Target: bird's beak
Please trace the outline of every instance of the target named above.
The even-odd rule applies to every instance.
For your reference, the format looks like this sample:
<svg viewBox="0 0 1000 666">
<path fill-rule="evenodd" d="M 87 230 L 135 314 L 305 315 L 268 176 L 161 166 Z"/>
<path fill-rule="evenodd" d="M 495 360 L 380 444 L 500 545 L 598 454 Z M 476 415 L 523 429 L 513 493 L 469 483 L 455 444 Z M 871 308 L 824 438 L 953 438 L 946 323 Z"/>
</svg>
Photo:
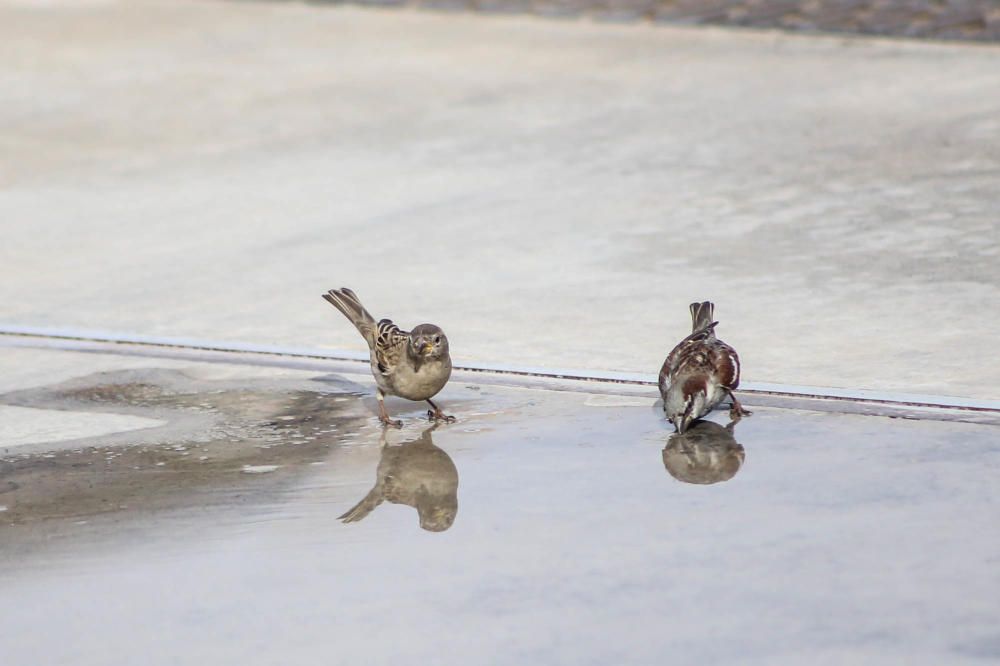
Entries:
<svg viewBox="0 0 1000 666">
<path fill-rule="evenodd" d="M 421 348 L 421 354 L 426 356 L 430 354 L 434 350 L 434 345 L 426 341 Z"/>
<path fill-rule="evenodd" d="M 687 430 L 690 424 L 690 416 L 683 416 L 678 425 L 678 431 L 681 435 Z"/>
<path fill-rule="evenodd" d="M 691 424 L 695 420 L 691 414 L 691 405 L 689 405 L 683 414 L 678 425 L 678 432 L 682 434 L 686 432 L 689 428 Z"/>
</svg>

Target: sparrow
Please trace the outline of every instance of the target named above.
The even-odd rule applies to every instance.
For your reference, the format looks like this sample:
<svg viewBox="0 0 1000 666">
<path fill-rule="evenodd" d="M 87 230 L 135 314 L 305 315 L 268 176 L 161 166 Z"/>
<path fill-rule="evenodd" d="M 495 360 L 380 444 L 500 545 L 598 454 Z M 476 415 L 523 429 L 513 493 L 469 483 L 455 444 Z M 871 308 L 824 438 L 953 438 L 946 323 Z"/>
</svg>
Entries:
<svg viewBox="0 0 1000 666">
<path fill-rule="evenodd" d="M 693 332 L 674 347 L 665 360 L 659 374 L 659 389 L 664 402 L 664 410 L 667 418 L 680 433 L 684 433 L 694 421 L 708 413 L 728 396 L 732 402 L 730 418 L 736 420 L 751 413 L 743 408 L 733 393 L 739 384 L 740 362 L 735 350 L 715 336 L 714 303 L 706 301 L 689 305 L 693 324 Z"/>
<path fill-rule="evenodd" d="M 427 401 L 432 409 L 427 412 L 429 419 L 453 422 L 455 418 L 446 414 L 430 399 L 446 385 L 452 370 L 448 340 L 440 327 L 430 324 L 420 324 L 411 331 L 403 331 L 387 318 L 377 322 L 363 306 L 355 293 L 348 288 L 332 289 L 322 296 L 348 318 L 355 326 L 369 345 L 371 370 L 375 379 L 380 421 L 383 425 L 402 426 L 402 422 L 390 419 L 385 409 L 384 398 L 386 394 L 416 401 Z"/>
<path fill-rule="evenodd" d="M 458 475 L 456 467 L 448 454 L 434 444 L 431 436 L 436 424 L 423 432 L 419 438 L 401 445 L 387 446 L 383 430 L 381 458 L 377 468 L 375 485 L 359 503 L 338 518 L 345 523 L 361 521 L 385 500 L 395 504 L 404 504 L 417 509 L 421 529 L 439 533 L 450 528 L 456 517 L 458 505 L 457 497 Z"/>
<path fill-rule="evenodd" d="M 745 459 L 744 448 L 735 440 L 734 427 L 737 421 L 732 421 L 726 427 L 711 421 L 703 421 L 692 424 L 684 433 L 675 433 L 671 435 L 662 453 L 663 463 L 669 474 L 681 482 L 695 484 L 712 484 L 730 480 L 739 471 Z"/>
</svg>

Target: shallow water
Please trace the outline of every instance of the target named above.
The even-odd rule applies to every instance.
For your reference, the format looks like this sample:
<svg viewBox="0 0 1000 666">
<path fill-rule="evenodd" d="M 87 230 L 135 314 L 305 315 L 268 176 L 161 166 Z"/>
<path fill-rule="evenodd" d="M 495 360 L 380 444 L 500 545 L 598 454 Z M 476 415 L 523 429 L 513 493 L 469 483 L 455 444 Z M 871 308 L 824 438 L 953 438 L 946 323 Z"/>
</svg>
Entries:
<svg viewBox="0 0 1000 666">
<path fill-rule="evenodd" d="M 104 372 L 62 385 L 0 395 L 0 404 L 38 409 L 125 414 L 164 421 L 167 425 L 48 448 L 10 449 L 0 464 L 0 588 L 9 602 L 0 607 L 4 663 L 134 664 L 201 663 L 693 663 L 978 663 L 1000 657 L 1000 534 L 997 495 L 1000 448 L 997 427 L 763 408 L 727 430 L 723 412 L 685 438 L 674 437 L 649 400 L 481 385 L 452 385 L 442 400 L 460 422 L 431 428 L 416 405 L 389 403 L 406 424 L 401 431 L 379 429 L 367 389 L 332 376 L 298 380 L 208 381 L 174 370 Z M 337 519 L 360 503 L 351 523 Z"/>
</svg>

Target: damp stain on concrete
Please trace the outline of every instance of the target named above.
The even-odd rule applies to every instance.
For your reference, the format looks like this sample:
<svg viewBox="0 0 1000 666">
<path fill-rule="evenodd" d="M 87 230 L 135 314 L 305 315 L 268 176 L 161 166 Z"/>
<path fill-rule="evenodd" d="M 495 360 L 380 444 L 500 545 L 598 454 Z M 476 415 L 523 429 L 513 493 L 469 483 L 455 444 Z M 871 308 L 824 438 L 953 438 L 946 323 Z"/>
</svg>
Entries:
<svg viewBox="0 0 1000 666">
<path fill-rule="evenodd" d="M 257 492 L 288 483 L 298 465 L 325 459 L 330 451 L 366 425 L 366 416 L 360 405 L 361 395 L 333 385 L 310 391 L 290 385 L 265 388 L 191 378 L 176 370 L 121 370 L 82 377 L 57 386 L 8 393 L 0 398 L 7 406 L 55 414 L 84 414 L 109 418 L 111 425 L 126 417 L 152 426 L 137 432 L 129 428 L 95 437 L 86 437 L 66 443 L 64 436 L 29 447 L 0 447 L 0 494 L 7 506 L 0 522 L 10 524 L 119 511 L 132 507 L 146 510 L 159 507 L 200 506 L 235 500 L 250 489 Z M 275 471 L 266 482 L 254 481 L 251 489 L 245 475 Z"/>
<path fill-rule="evenodd" d="M 138 652 L 152 665 L 196 661 L 207 655 L 230 664 L 304 663 L 329 654 L 339 663 L 473 663 L 487 653 L 495 663 L 658 663 L 666 653 L 686 662 L 774 664 L 815 663 L 972 663 L 995 651 L 1000 535 L 991 522 L 1000 452 L 997 426 L 757 407 L 753 416 L 729 425 L 720 412 L 682 437 L 673 433 L 652 401 L 489 384 L 450 385 L 441 398 L 460 421 L 434 427 L 414 405 L 394 404 L 406 424 L 402 430 L 378 428 L 369 388 L 335 375 L 214 377 L 187 369 L 148 368 L 87 375 L 68 382 L 0 395 L 0 404 L 36 409 L 122 414 L 165 421 L 164 426 L 12 450 L 0 458 L 0 588 L 20 602 L 0 608 L 0 626 L 17 639 L 5 644 L 5 663 L 128 664 Z"/>
</svg>

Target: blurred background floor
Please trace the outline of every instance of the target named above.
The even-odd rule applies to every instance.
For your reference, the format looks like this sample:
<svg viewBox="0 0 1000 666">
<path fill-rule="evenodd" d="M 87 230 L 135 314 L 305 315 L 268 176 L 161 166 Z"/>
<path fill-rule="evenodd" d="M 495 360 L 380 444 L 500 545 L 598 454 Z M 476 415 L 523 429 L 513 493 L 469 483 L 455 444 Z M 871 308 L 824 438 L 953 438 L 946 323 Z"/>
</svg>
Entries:
<svg viewBox="0 0 1000 666">
<path fill-rule="evenodd" d="M 995 361 L 995 333 L 1000 327 L 1000 49 L 994 46 L 592 22 L 281 3 L 114 1 L 28 3 L 0 0 L 0 322 L 361 350 L 363 343 L 347 322 L 318 297 L 328 287 L 351 285 L 374 313 L 407 326 L 430 320 L 446 329 L 458 360 L 655 373 L 669 348 L 689 331 L 688 302 L 716 300 L 720 335 L 742 353 L 746 380 L 999 398 L 1000 366 Z"/>
<path fill-rule="evenodd" d="M 424 8 L 509 13 L 530 13 L 543 16 L 564 17 L 584 16 L 598 20 L 619 22 L 649 20 L 673 23 L 783 29 L 793 31 L 851 33 L 955 40 L 1000 41 L 1000 5 L 994 0 L 347 0 L 355 4 L 382 6 L 415 6 Z M 331 0 L 328 4 L 342 4 L 345 0 Z"/>
</svg>

